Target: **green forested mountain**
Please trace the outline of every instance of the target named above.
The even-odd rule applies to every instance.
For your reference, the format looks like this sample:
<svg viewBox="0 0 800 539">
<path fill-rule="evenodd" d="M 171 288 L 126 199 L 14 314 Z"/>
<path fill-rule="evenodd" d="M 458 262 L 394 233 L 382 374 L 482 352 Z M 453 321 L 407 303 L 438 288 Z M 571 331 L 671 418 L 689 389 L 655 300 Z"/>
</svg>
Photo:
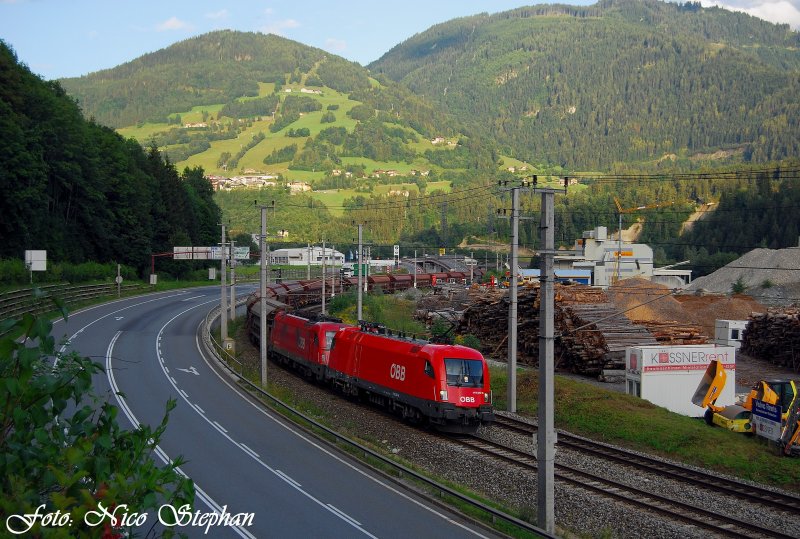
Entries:
<svg viewBox="0 0 800 539">
<path fill-rule="evenodd" d="M 430 143 L 419 145 L 423 140 L 440 136 L 454 138 L 459 132 L 457 124 L 448 115 L 395 82 L 371 78 L 367 69 L 339 57 L 277 36 L 229 31 L 218 31 L 180 42 L 117 67 L 78 78 L 59 81 L 78 102 L 88 118 L 119 129 L 123 135 L 135 137 L 142 144 L 156 143 L 176 163 L 203 167 L 207 174 L 235 175 L 246 170 L 277 174 L 289 170 L 312 172 L 312 176 L 296 173 L 292 179 L 322 179 L 323 171 L 362 166 L 361 175 L 376 168 L 396 168 L 385 163 L 397 161 L 427 169 L 426 149 L 436 150 Z M 373 163 L 353 163 L 358 157 Z"/>
<path fill-rule="evenodd" d="M 69 94 L 77 99 L 86 115 L 105 125 L 113 127 L 123 127 L 146 121 L 162 121 L 172 112 L 190 110 L 193 106 L 232 102 L 242 96 L 257 96 L 259 92 L 258 82 L 287 82 L 300 82 L 300 76 L 319 64 L 315 75 L 324 85 L 347 92 L 369 87 L 366 71 L 355 64 L 317 49 L 273 35 L 227 31 L 217 31 L 177 43 L 165 49 L 145 55 L 120 66 L 78 78 L 64 79 L 60 81 Z"/>
<path fill-rule="evenodd" d="M 800 36 L 786 25 L 775 25 L 747 15 L 715 8 L 705 9 L 697 3 L 678 4 L 647 0 L 603 0 L 590 7 L 547 5 L 520 8 L 491 16 L 484 14 L 454 20 L 435 26 L 403 42 L 368 67 L 376 74 L 383 74 L 442 104 L 476 135 L 495 139 L 521 159 L 550 162 L 572 168 L 607 169 L 616 163 L 654 161 L 668 157 L 663 166 L 673 166 L 674 160 L 724 150 L 742 160 L 761 162 L 799 155 L 800 143 Z"/>
<path fill-rule="evenodd" d="M 149 267 L 150 254 L 171 250 L 174 245 L 212 245 L 218 241 L 217 234 L 220 211 L 212 197 L 213 192 L 200 169 L 186 169 L 182 175 L 153 147 L 147 152 L 133 140 L 125 140 L 111 129 L 86 120 L 78 107 L 57 82 L 45 82 L 18 63 L 15 53 L 0 40 L 0 201 L 0 257 L 22 258 L 26 249 L 46 249 L 49 260 L 77 262 L 89 261 L 122 263 L 142 269 Z"/>
</svg>

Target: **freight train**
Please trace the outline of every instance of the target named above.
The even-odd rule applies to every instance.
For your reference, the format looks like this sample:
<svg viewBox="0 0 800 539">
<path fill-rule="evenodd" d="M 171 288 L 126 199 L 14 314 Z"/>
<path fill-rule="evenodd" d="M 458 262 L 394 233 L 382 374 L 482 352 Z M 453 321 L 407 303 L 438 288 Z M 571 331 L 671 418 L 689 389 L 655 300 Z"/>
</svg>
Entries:
<svg viewBox="0 0 800 539">
<path fill-rule="evenodd" d="M 293 367 L 309 377 L 338 389 L 343 393 L 385 408 L 414 423 L 426 423 L 444 432 L 473 432 L 483 423 L 491 422 L 494 418 L 491 402 L 490 375 L 486 361 L 478 351 L 464 346 L 432 343 L 395 335 L 381 326 L 372 324 L 348 325 L 337 319 L 324 316 L 299 316 L 285 300 L 289 297 L 266 297 L 267 308 L 266 325 L 268 356 L 276 362 Z M 260 297 L 248 302 L 247 323 L 249 338 L 254 345 L 260 346 Z"/>
<path fill-rule="evenodd" d="M 267 296 L 275 298 L 292 307 L 299 307 L 320 301 L 322 285 L 322 279 L 287 281 L 279 283 L 268 284 Z M 379 287 L 385 292 L 390 293 L 414 288 L 415 278 L 414 274 L 379 274 L 367 276 L 364 280 L 367 290 L 371 291 Z M 435 273 L 420 273 L 416 275 L 417 288 L 424 288 L 447 283 L 466 283 L 470 276 L 469 272 L 450 271 Z M 329 277 L 326 281 L 326 290 L 331 291 L 334 287 L 337 293 L 343 289 L 348 290 L 356 287 L 358 283 L 358 276 L 352 276 L 333 279 Z M 483 270 L 476 268 L 473 278 L 478 279 L 483 275 Z"/>
</svg>

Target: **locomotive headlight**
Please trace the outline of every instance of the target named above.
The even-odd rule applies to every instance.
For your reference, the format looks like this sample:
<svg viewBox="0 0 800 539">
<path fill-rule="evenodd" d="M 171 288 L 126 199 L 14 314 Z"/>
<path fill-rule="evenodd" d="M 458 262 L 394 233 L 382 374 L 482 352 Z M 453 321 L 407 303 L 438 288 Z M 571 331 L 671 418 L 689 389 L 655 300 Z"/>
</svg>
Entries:
<svg viewBox="0 0 800 539">
<path fill-rule="evenodd" d="M 484 393 L 484 402 L 487 403 L 491 403 L 491 398 L 492 396 L 490 392 L 488 393 Z"/>
<path fill-rule="evenodd" d="M 440 390 L 439 395 L 440 393 L 440 400 L 445 401 L 449 400 L 448 399 L 448 394 L 447 390 Z"/>
</svg>

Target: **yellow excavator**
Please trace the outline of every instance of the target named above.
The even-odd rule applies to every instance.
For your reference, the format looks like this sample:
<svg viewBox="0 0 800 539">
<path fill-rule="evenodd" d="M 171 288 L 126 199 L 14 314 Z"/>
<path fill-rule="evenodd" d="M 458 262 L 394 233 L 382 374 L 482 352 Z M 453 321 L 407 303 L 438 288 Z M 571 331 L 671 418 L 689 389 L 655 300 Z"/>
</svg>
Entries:
<svg viewBox="0 0 800 539">
<path fill-rule="evenodd" d="M 727 379 L 723 366 L 718 360 L 712 360 L 707 369 L 701 382 L 692 398 L 692 403 L 706 410 L 704 418 L 707 424 L 716 425 L 735 432 L 752 433 L 753 429 L 751 421 L 753 400 L 759 400 L 772 405 L 780 406 L 782 413 L 781 417 L 782 431 L 780 442 L 786 454 L 790 454 L 797 443 L 796 450 L 800 450 L 800 398 L 798 398 L 798 383 L 793 380 L 781 379 L 760 380 L 753 387 L 742 403 L 728 406 L 717 406 L 716 402 L 721 394 Z"/>
</svg>

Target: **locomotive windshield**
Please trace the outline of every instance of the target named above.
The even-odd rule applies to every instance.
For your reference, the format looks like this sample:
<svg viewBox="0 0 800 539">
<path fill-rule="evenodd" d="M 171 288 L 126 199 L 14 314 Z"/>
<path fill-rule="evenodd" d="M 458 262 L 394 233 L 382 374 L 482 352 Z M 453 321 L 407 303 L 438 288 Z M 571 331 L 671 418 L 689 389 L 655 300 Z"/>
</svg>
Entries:
<svg viewBox="0 0 800 539">
<path fill-rule="evenodd" d="M 325 334 L 325 340 L 323 349 L 326 350 L 331 350 L 334 337 L 336 335 L 336 331 L 326 331 Z"/>
<path fill-rule="evenodd" d="M 449 386 L 467 387 L 483 387 L 483 365 L 482 361 L 473 359 L 445 358 L 446 376 L 446 381 Z"/>
</svg>

